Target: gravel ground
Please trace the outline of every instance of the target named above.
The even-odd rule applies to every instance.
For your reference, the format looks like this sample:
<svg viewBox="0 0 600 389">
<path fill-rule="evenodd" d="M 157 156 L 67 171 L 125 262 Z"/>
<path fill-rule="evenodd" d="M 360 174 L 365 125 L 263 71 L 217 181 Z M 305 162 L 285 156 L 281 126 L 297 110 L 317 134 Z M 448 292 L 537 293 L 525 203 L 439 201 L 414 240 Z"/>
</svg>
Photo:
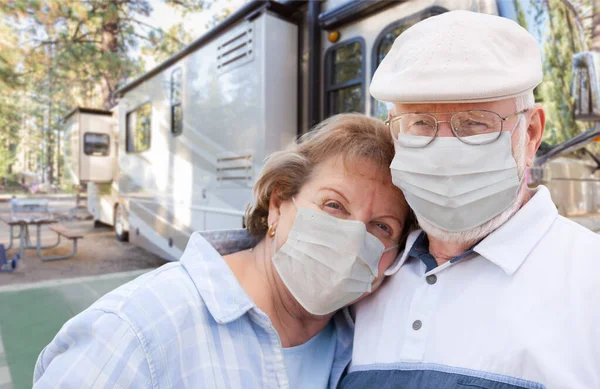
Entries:
<svg viewBox="0 0 600 389">
<path fill-rule="evenodd" d="M 142 269 L 153 269 L 167 262 L 157 256 L 131 244 L 117 241 L 110 226 L 95 228 L 93 219 L 79 220 L 89 216 L 85 210 L 71 211 L 75 204 L 74 199 L 52 200 L 50 206 L 60 222 L 68 228 L 83 234 L 84 238 L 79 240 L 77 254 L 70 259 L 44 262 L 37 257 L 35 250 L 25 250 L 24 258 L 20 261 L 16 270 L 12 273 L 0 272 L 0 285 L 31 283 L 46 280 L 98 275 Z M 71 241 L 63 238 L 60 245 L 51 249 L 42 250 L 44 256 L 64 255 L 70 253 L 72 246 Z M 56 241 L 56 234 L 43 226 L 42 239 L 43 244 L 49 244 Z M 9 236 L 9 227 L 4 223 L 0 222 L 0 243 L 7 245 Z M 5 215 L 9 214 L 9 207 L 7 203 L 0 203 L 0 214 Z M 9 253 L 10 258 L 16 253 L 18 248 L 18 242 L 16 239 Z M 35 237 L 35 226 L 29 232 Z"/>
</svg>

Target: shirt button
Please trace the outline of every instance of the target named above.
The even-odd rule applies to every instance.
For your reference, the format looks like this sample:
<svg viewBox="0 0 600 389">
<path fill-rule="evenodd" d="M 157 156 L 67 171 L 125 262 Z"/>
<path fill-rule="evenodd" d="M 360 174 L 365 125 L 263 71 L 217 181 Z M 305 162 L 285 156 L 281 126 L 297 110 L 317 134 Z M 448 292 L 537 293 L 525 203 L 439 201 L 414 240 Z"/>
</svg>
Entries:
<svg viewBox="0 0 600 389">
<path fill-rule="evenodd" d="M 417 331 L 418 330 L 422 327 L 422 322 L 419 320 L 417 320 L 413 322 L 412 326 L 413 330 Z"/>
<path fill-rule="evenodd" d="M 437 276 L 435 275 L 430 275 L 426 277 L 426 282 L 431 285 L 435 284 L 437 281 Z"/>
</svg>

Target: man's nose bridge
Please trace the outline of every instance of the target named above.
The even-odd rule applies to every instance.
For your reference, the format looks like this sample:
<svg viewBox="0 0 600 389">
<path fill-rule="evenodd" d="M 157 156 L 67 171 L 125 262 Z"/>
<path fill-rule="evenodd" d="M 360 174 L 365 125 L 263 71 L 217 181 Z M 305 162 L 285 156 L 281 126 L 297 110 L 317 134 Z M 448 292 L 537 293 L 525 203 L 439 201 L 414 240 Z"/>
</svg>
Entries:
<svg viewBox="0 0 600 389">
<path fill-rule="evenodd" d="M 437 136 L 442 137 L 450 137 L 454 136 L 451 126 L 450 121 L 448 120 L 438 120 L 438 131 Z"/>
</svg>

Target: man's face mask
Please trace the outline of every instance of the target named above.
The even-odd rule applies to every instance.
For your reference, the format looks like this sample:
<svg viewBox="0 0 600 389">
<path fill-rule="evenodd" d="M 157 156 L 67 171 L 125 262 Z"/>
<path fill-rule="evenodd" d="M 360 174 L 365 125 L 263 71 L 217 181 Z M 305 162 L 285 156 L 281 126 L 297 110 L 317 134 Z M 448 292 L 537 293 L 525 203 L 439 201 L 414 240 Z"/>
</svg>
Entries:
<svg viewBox="0 0 600 389">
<path fill-rule="evenodd" d="M 395 156 L 391 166 L 393 183 L 403 191 L 407 201 L 417 215 L 442 230 L 449 232 L 458 232 L 469 231 L 485 223 L 509 208 L 516 201 L 521 183 L 518 174 L 517 164 L 512 154 L 511 138 L 521 119 L 519 114 L 519 119 L 512 130 L 493 134 L 471 135 L 460 140 L 456 137 L 437 137 L 424 147 L 407 147 L 406 145 L 420 141 L 417 135 L 397 134 L 395 141 Z"/>
</svg>

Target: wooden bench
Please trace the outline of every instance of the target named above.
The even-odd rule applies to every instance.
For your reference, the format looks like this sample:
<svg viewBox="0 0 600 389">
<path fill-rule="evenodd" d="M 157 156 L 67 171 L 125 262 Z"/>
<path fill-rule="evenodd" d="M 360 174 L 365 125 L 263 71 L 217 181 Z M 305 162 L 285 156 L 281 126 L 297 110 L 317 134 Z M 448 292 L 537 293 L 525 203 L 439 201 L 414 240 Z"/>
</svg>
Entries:
<svg viewBox="0 0 600 389">
<path fill-rule="evenodd" d="M 48 257 L 43 257 L 39 245 L 37 248 L 37 253 L 39 258 L 44 261 L 57 260 L 62 259 L 66 259 L 70 258 L 76 254 L 77 250 L 77 243 L 78 239 L 83 239 L 84 236 L 82 234 L 69 229 L 63 225 L 57 224 L 49 226 L 49 229 L 56 233 L 58 236 L 59 243 L 61 237 L 71 240 L 73 244 L 73 248 L 71 253 L 67 255 L 62 256 Z M 40 240 L 40 231 L 38 228 L 38 243 Z"/>
<path fill-rule="evenodd" d="M 82 239 L 84 236 L 81 234 L 68 229 L 64 226 L 59 224 L 57 224 L 49 226 L 49 229 L 55 232 L 59 235 L 64 237 L 67 239 L 73 240 Z"/>
</svg>

